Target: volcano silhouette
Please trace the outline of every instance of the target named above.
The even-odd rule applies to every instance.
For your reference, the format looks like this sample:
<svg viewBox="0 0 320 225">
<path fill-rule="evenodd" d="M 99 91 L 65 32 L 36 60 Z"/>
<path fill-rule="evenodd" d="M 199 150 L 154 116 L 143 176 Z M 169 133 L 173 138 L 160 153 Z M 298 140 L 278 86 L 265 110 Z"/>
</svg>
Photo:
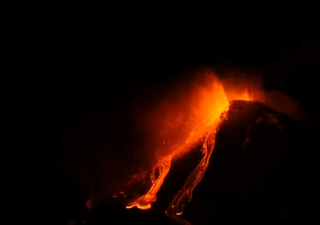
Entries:
<svg viewBox="0 0 320 225">
<path fill-rule="evenodd" d="M 293 153 L 300 144 L 299 140 L 301 129 L 298 123 L 293 120 L 290 116 L 272 109 L 261 102 L 239 101 L 234 101 L 230 103 L 226 121 L 222 123 L 216 136 L 216 143 L 214 151 L 211 157 L 209 166 L 204 177 L 195 189 L 192 200 L 186 207 L 182 216 L 192 224 L 210 224 L 215 221 L 242 221 L 248 223 L 285 220 L 290 219 L 291 194 L 293 175 L 292 169 Z M 176 224 L 176 222 L 165 216 L 164 212 L 174 196 L 182 187 L 187 177 L 197 164 L 202 156 L 200 151 L 202 144 L 199 140 L 199 145 L 193 148 L 185 157 L 173 159 L 172 166 L 157 196 L 157 200 L 150 210 L 142 211 L 135 208 L 127 210 L 121 199 L 117 198 L 96 205 L 87 224 L 101 224 L 117 221 L 112 224 L 119 224 L 127 222 L 137 222 L 145 224 Z"/>
</svg>

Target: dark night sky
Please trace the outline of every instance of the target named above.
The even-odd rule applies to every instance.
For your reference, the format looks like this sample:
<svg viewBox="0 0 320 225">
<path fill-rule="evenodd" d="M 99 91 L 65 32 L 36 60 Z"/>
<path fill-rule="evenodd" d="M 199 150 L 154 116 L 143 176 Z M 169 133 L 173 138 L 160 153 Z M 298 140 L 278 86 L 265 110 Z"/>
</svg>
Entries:
<svg viewBox="0 0 320 225">
<path fill-rule="evenodd" d="M 212 40 L 208 42 L 164 42 L 160 40 L 148 41 L 140 40 L 127 42 L 123 40 L 108 41 L 95 39 L 83 40 L 73 37 L 56 39 L 43 43 L 23 65 L 24 71 L 28 71 L 29 75 L 22 79 L 20 91 L 24 91 L 17 104 L 20 112 L 21 146 L 28 146 L 22 154 L 36 163 L 24 162 L 25 168 L 34 167 L 30 170 L 26 170 L 22 173 L 32 174 L 30 180 L 38 185 L 34 188 L 30 187 L 32 193 L 40 193 L 47 202 L 53 202 L 52 209 L 65 200 L 68 204 L 79 196 L 87 196 L 86 183 L 93 175 L 99 177 L 104 176 L 111 180 L 121 176 L 121 172 L 114 174 L 108 160 L 104 162 L 103 158 L 119 159 L 122 154 L 126 154 L 124 161 L 129 161 L 133 154 L 127 151 L 133 143 L 144 140 L 131 140 L 135 131 L 131 113 L 133 100 L 138 99 L 146 105 L 153 103 L 162 96 L 157 90 L 169 90 L 183 79 L 188 79 L 194 70 L 203 67 L 219 67 L 241 68 L 245 70 L 255 68 L 263 72 L 265 85 L 267 90 L 275 89 L 284 92 L 305 106 L 310 115 L 316 115 L 315 106 L 318 84 L 317 80 L 320 73 L 320 41 L 316 40 L 223 40 Z M 60 161 L 67 156 L 76 162 L 64 164 Z M 113 152 L 102 152 L 106 145 Z M 314 125 L 319 120 L 315 116 Z M 123 143 L 121 148 L 117 148 L 119 143 Z M 70 198 L 70 192 L 75 195 Z M 76 168 L 73 172 L 70 168 Z M 121 163 L 113 161 L 114 164 Z M 30 191 L 27 187 L 26 192 Z"/>
</svg>

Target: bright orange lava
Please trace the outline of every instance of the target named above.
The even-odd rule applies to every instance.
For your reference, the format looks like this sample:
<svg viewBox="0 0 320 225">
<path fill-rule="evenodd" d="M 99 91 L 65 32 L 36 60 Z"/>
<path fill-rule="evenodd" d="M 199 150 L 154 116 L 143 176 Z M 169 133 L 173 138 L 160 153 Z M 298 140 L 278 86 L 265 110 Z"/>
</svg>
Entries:
<svg viewBox="0 0 320 225">
<path fill-rule="evenodd" d="M 159 128 L 161 134 L 154 134 L 152 138 L 155 140 L 159 139 L 162 140 L 162 145 L 149 146 L 154 149 L 158 156 L 158 160 L 153 169 L 150 177 L 152 184 L 148 192 L 126 206 L 128 209 L 135 207 L 142 209 L 149 209 L 156 200 L 156 196 L 164 181 L 170 169 L 172 158 L 178 155 L 182 155 L 189 151 L 193 145 L 197 143 L 202 138 L 204 138 L 204 143 L 202 147 L 203 158 L 187 179 L 182 189 L 176 194 L 165 214 L 186 224 L 189 222 L 184 221 L 179 217 L 183 212 L 184 206 L 191 200 L 193 191 L 204 175 L 209 165 L 209 160 L 215 145 L 215 135 L 222 121 L 227 118 L 225 116 L 229 106 L 229 102 L 233 100 L 254 100 L 258 89 L 248 89 L 248 85 L 240 84 L 236 82 L 224 81 L 220 80 L 210 72 L 195 82 L 189 87 L 184 89 L 177 95 L 178 97 L 170 101 L 166 101 L 151 115 L 151 121 L 147 122 L 153 126 L 149 129 Z M 160 174 L 156 177 L 156 171 Z"/>
</svg>

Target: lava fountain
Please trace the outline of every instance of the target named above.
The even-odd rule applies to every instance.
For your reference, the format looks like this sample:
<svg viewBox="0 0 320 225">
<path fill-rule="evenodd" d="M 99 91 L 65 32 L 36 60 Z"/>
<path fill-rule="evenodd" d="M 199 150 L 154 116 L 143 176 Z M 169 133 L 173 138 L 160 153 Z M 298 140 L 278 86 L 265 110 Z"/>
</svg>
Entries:
<svg viewBox="0 0 320 225">
<path fill-rule="evenodd" d="M 153 149 L 156 154 L 156 160 L 150 174 L 150 186 L 147 192 L 141 196 L 127 204 L 126 208 L 150 209 L 156 200 L 156 196 L 164 181 L 170 169 L 173 157 L 180 157 L 186 153 L 202 139 L 203 143 L 201 151 L 203 156 L 199 163 L 188 177 L 183 187 L 175 196 L 166 211 L 166 215 L 185 224 L 189 224 L 180 217 L 183 213 L 184 206 L 192 199 L 193 190 L 202 179 L 209 165 L 209 160 L 214 149 L 215 143 L 215 136 L 221 123 L 228 119 L 225 114 L 228 110 L 229 104 L 232 100 L 262 100 L 263 93 L 260 87 L 254 83 L 249 81 L 243 82 L 236 80 L 230 83 L 230 79 L 219 80 L 212 72 L 208 72 L 190 84 L 186 84 L 167 100 L 163 102 L 154 112 L 149 113 L 146 125 L 146 131 L 151 133 L 149 149 Z M 154 130 L 160 131 L 155 134 Z"/>
</svg>

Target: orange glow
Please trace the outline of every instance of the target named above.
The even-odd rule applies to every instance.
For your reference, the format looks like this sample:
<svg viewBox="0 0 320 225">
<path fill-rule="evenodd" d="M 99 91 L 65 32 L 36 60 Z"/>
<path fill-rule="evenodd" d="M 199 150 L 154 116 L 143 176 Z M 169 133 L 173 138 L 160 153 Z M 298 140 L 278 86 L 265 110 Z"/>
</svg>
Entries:
<svg viewBox="0 0 320 225">
<path fill-rule="evenodd" d="M 196 79 L 189 83 L 185 83 L 183 87 L 177 88 L 168 99 L 163 100 L 159 107 L 147 113 L 141 121 L 141 126 L 145 129 L 145 133 L 149 134 L 146 146 L 151 159 L 154 159 L 154 166 L 150 174 L 151 186 L 146 193 L 128 204 L 126 208 L 150 209 L 156 200 L 156 196 L 164 181 L 170 169 L 172 158 L 183 155 L 191 149 L 193 145 L 199 143 L 199 140 L 204 140 L 202 151 L 203 157 L 197 166 L 187 179 L 183 187 L 176 195 L 172 201 L 166 212 L 167 215 L 188 225 L 187 221 L 182 221 L 179 216 L 183 213 L 183 208 L 192 198 L 192 194 L 194 189 L 201 180 L 209 165 L 209 160 L 215 145 L 215 135 L 222 121 L 227 118 L 225 116 L 229 106 L 229 102 L 233 100 L 257 100 L 256 95 L 261 101 L 262 90 L 252 82 L 248 86 L 248 79 L 243 81 L 226 79 L 220 81 L 212 71 L 207 71 Z"/>
</svg>

